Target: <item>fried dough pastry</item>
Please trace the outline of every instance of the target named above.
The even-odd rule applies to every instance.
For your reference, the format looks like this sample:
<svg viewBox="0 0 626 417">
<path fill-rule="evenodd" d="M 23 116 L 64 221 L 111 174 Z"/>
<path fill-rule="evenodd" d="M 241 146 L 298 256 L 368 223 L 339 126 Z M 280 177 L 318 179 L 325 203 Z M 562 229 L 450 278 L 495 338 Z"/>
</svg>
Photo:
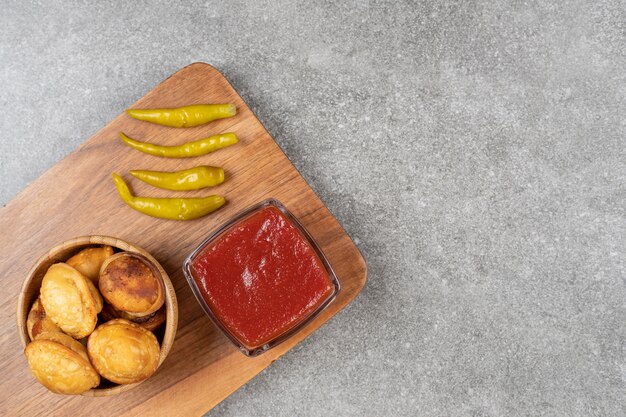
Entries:
<svg viewBox="0 0 626 417">
<path fill-rule="evenodd" d="M 117 311 L 114 307 L 107 303 L 104 303 L 102 311 L 100 313 L 100 317 L 101 321 L 106 322 L 116 319 L 121 317 L 118 310 Z"/>
<path fill-rule="evenodd" d="M 97 323 L 97 314 L 101 311 L 103 304 L 102 298 L 91 281 L 78 271 L 64 263 L 58 263 L 51 266 L 45 274 L 40 291 L 40 299 L 48 317 L 67 334 L 77 339 L 85 337 L 93 331 Z"/>
<path fill-rule="evenodd" d="M 87 286 L 91 295 L 92 295 L 96 308 L 96 309 L 98 313 L 102 310 L 104 302 L 102 297 L 98 290 L 90 279 L 86 279 Z"/>
<path fill-rule="evenodd" d="M 113 247 L 105 245 L 101 247 L 91 247 L 82 250 L 64 262 L 76 269 L 88 278 L 95 284 L 97 285 L 99 277 L 99 271 L 104 261 L 109 257 L 113 255 Z"/>
<path fill-rule="evenodd" d="M 59 331 L 48 331 L 46 332 L 42 332 L 37 335 L 35 340 L 48 340 L 56 342 L 61 344 L 75 352 L 81 356 L 85 360 L 89 363 L 89 359 L 87 354 L 86 347 L 79 342 L 68 335 Z"/>
<path fill-rule="evenodd" d="M 158 310 L 154 313 L 149 316 L 133 318 L 130 319 L 135 323 L 148 330 L 152 332 L 156 331 L 166 320 L 166 310 L 165 305 Z M 124 314 L 121 316 L 124 317 Z"/>
<path fill-rule="evenodd" d="M 164 305 L 154 313 L 148 316 L 140 317 L 135 317 L 125 312 L 116 309 L 106 302 L 100 314 L 101 319 L 105 322 L 111 320 L 118 318 L 126 319 L 140 325 L 150 331 L 155 332 L 166 320 L 166 307 Z"/>
<path fill-rule="evenodd" d="M 94 367 L 102 377 L 119 384 L 127 384 L 139 382 L 151 376 L 157 369 L 160 357 L 160 348 L 157 340 L 153 333 L 136 324 L 124 319 L 115 319 L 101 325 L 89 336 L 87 348 L 89 357 Z"/>
<path fill-rule="evenodd" d="M 31 341 L 36 339 L 37 335 L 43 332 L 61 332 L 61 330 L 46 314 L 45 310 L 38 297 L 33 304 L 27 318 L 27 322 L 26 322 L 28 334 L 31 340 Z"/>
<path fill-rule="evenodd" d="M 143 256 L 126 252 L 122 252 L 109 257 L 103 264 L 100 272 L 99 289 L 105 299 L 116 309 L 127 313 L 132 317 L 144 317 L 153 314 L 163 305 L 165 297 L 165 288 L 161 277 L 156 268 Z"/>
<path fill-rule="evenodd" d="M 61 394 L 79 394 L 99 385 L 100 377 L 91 364 L 88 358 L 85 347 L 64 333 L 56 332 L 43 332 L 38 335 L 37 339 L 27 345 L 25 352 L 31 372 L 40 383 L 53 392 Z"/>
</svg>

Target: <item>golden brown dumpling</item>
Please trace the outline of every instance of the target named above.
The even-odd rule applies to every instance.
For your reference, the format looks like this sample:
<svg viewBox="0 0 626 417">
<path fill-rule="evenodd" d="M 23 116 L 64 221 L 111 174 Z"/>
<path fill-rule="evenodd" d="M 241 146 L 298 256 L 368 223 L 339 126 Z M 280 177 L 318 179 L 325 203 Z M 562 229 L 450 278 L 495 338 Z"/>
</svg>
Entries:
<svg viewBox="0 0 626 417">
<path fill-rule="evenodd" d="M 102 310 L 104 302 L 102 297 L 98 290 L 91 280 L 87 279 L 86 280 L 87 286 L 91 295 L 93 297 L 97 312 L 99 313 Z"/>
<path fill-rule="evenodd" d="M 89 363 L 89 359 L 87 354 L 86 347 L 78 341 L 74 339 L 68 335 L 59 331 L 49 331 L 45 332 L 41 332 L 36 336 L 35 340 L 50 340 L 61 344 L 77 353 L 85 360 Z"/>
<path fill-rule="evenodd" d="M 158 310 L 154 313 L 149 316 L 134 318 L 130 318 L 134 323 L 138 324 L 148 330 L 153 332 L 157 330 L 166 320 L 166 310 L 165 305 Z"/>
<path fill-rule="evenodd" d="M 25 352 L 31 372 L 40 383 L 53 392 L 61 394 L 79 394 L 99 385 L 100 377 L 91 364 L 86 353 L 85 347 L 67 335 L 59 332 L 41 332 L 37 339 L 27 345 Z"/>
<path fill-rule="evenodd" d="M 30 339 L 34 340 L 40 332 L 61 332 L 61 330 L 46 314 L 45 310 L 42 305 L 38 297 L 33 304 L 27 318 L 27 329 Z"/>
<path fill-rule="evenodd" d="M 87 349 L 89 357 L 94 367 L 102 377 L 119 384 L 128 384 L 141 381 L 152 375 L 157 369 L 160 357 L 160 348 L 157 340 L 153 333 L 136 324 L 124 319 L 115 319 L 101 325 L 89 336 Z"/>
<path fill-rule="evenodd" d="M 104 263 L 100 272 L 99 287 L 103 297 L 114 307 L 118 310 L 126 312 L 133 317 L 141 317 L 150 315 L 158 310 L 164 304 L 165 290 L 163 281 L 155 267 L 146 259 L 142 256 L 126 252 L 122 252 L 108 258 Z"/>
<path fill-rule="evenodd" d="M 103 303 L 102 298 L 91 281 L 75 269 L 64 263 L 58 263 L 51 266 L 45 274 L 40 291 L 40 298 L 48 317 L 65 332 L 76 339 L 82 338 L 90 334 L 94 329 L 97 323 L 97 314 L 101 311 Z"/>
<path fill-rule="evenodd" d="M 100 314 L 100 319 L 104 322 L 110 321 L 120 317 L 119 311 L 117 311 L 114 307 L 107 303 L 104 303 L 103 308 Z"/>
<path fill-rule="evenodd" d="M 97 285 L 99 277 L 99 271 L 104 261 L 114 253 L 111 246 L 103 245 L 105 246 L 88 248 L 82 250 L 70 258 L 65 262 L 79 271 Z"/>
<path fill-rule="evenodd" d="M 106 302 L 100 315 L 101 318 L 104 322 L 118 318 L 123 318 L 133 322 L 153 332 L 157 330 L 166 320 L 166 309 L 165 305 L 151 315 L 142 317 L 135 317 L 125 312 L 117 310 Z"/>
</svg>

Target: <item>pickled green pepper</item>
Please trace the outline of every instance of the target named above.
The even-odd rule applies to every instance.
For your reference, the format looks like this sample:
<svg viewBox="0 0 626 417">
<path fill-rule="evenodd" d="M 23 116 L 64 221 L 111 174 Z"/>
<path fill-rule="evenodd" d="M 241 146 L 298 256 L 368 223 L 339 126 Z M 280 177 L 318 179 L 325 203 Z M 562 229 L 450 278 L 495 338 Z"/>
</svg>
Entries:
<svg viewBox="0 0 626 417">
<path fill-rule="evenodd" d="M 219 185 L 224 181 L 224 170 L 221 168 L 202 165 L 189 169 L 173 172 L 167 172 L 143 170 L 131 170 L 130 174 L 136 178 L 153 186 L 165 189 L 178 191 L 189 190 L 194 190 Z"/>
<path fill-rule="evenodd" d="M 233 133 L 227 133 L 221 134 L 175 146 L 163 146 L 150 143 L 137 141 L 120 132 L 121 139 L 128 145 L 138 150 L 151 155 L 170 158 L 183 158 L 199 156 L 209 153 L 222 148 L 230 146 L 238 142 L 237 136 Z"/>
<path fill-rule="evenodd" d="M 133 118 L 165 126 L 176 127 L 180 128 L 197 126 L 219 119 L 235 116 L 237 111 L 235 104 L 201 104 L 199 105 L 193 105 L 176 108 L 146 109 L 129 109 L 125 112 Z"/>
<path fill-rule="evenodd" d="M 152 198 L 138 197 L 133 195 L 124 180 L 117 174 L 113 172 L 112 176 L 120 196 L 125 203 L 130 207 L 142 213 L 159 218 L 177 220 L 189 220 L 199 218 L 212 212 L 224 205 L 226 201 L 223 197 L 215 195 L 203 198 Z"/>
</svg>

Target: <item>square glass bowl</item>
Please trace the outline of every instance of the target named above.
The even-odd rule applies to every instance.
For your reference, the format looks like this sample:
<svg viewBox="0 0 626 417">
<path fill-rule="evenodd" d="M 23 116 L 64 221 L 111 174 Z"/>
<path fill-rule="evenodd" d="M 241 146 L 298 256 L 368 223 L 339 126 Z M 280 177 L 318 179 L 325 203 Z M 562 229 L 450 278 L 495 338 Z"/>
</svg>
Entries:
<svg viewBox="0 0 626 417">
<path fill-rule="evenodd" d="M 234 345 L 238 347 L 241 352 L 250 357 L 256 356 L 278 345 L 303 328 L 322 312 L 336 297 L 340 290 L 340 284 L 328 260 L 318 245 L 301 223 L 281 203 L 274 199 L 267 199 L 239 213 L 212 232 L 186 259 L 183 266 L 183 270 L 187 280 L 197 300 L 206 314 L 211 320 Z M 253 347 L 248 346 L 227 328 L 216 313 L 206 301 L 194 277 L 192 266 L 197 258 L 203 254 L 204 250 L 216 242 L 229 231 L 258 212 L 270 206 L 278 209 L 295 228 L 302 238 L 308 244 L 320 261 L 326 274 L 330 279 L 332 287 L 331 292 L 315 309 L 302 317 L 280 334 L 261 346 Z"/>
</svg>

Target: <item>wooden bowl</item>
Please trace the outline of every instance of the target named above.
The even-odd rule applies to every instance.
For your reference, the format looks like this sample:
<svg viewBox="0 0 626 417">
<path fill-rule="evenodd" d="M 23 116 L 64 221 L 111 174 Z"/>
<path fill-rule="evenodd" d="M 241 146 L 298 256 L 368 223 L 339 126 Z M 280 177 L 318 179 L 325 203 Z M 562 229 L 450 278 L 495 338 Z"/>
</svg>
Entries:
<svg viewBox="0 0 626 417">
<path fill-rule="evenodd" d="M 157 334 L 161 347 L 160 353 L 159 368 L 171 349 L 176 334 L 178 319 L 178 310 L 177 301 L 173 285 L 167 274 L 160 264 L 145 250 L 122 240 L 112 237 L 95 235 L 78 237 L 59 244 L 51 249 L 39 259 L 30 270 L 22 286 L 17 305 L 17 324 L 19 337 L 24 348 L 30 341 L 26 324 L 27 317 L 32 304 L 38 296 L 43 277 L 50 266 L 55 263 L 64 261 L 86 247 L 101 245 L 108 245 L 119 251 L 126 251 L 140 254 L 153 263 L 160 273 L 165 285 L 166 320 L 163 333 L 163 326 Z M 130 390 L 142 382 L 132 384 L 120 385 L 113 384 L 109 386 L 94 388 L 81 395 L 98 397 L 115 395 Z"/>
</svg>

